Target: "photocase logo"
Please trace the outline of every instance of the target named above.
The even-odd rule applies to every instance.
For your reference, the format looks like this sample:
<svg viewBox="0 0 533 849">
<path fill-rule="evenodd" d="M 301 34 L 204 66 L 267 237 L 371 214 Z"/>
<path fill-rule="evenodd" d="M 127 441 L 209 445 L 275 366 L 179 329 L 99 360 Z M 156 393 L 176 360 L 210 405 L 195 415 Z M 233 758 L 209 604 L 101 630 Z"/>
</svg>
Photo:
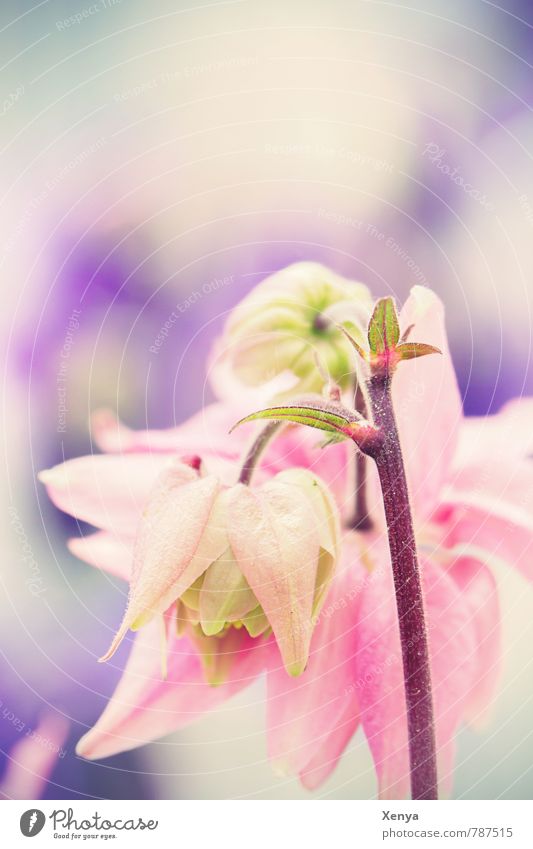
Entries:
<svg viewBox="0 0 533 849">
<path fill-rule="evenodd" d="M 37 809 L 30 809 L 23 813 L 20 819 L 20 828 L 23 835 L 27 837 L 32 837 L 38 834 L 43 828 L 45 824 L 46 818 L 44 813 Z"/>
</svg>

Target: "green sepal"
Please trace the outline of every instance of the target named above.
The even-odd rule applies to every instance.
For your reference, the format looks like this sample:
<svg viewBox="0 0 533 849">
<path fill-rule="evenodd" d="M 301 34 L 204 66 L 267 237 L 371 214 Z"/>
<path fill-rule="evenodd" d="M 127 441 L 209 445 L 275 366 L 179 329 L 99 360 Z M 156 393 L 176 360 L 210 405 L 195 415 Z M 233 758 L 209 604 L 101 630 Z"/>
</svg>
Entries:
<svg viewBox="0 0 533 849">
<path fill-rule="evenodd" d="M 438 348 L 429 344 L 412 342 L 414 343 L 403 343 L 397 346 L 396 352 L 400 360 L 408 360 L 436 353 L 442 354 L 442 351 Z"/>
<path fill-rule="evenodd" d="M 375 306 L 368 328 L 368 340 L 371 353 L 377 355 L 393 350 L 396 346 L 400 338 L 400 333 L 398 316 L 394 300 L 390 297 L 385 297 L 378 300 Z"/>
</svg>

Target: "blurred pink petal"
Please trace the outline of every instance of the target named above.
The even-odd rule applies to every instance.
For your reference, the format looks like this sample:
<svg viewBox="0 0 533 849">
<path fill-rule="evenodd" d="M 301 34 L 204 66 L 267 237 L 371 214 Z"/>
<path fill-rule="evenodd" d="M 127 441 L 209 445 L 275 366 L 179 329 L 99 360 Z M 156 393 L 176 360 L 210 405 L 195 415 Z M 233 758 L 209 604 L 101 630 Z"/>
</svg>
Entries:
<svg viewBox="0 0 533 849">
<path fill-rule="evenodd" d="M 485 551 L 488 562 L 496 556 L 518 570 L 529 580 L 533 580 L 533 511 L 531 501 L 533 494 L 533 461 L 525 461 L 520 467 L 492 464 L 488 475 L 486 466 L 474 470 L 469 469 L 467 474 L 459 474 L 452 485 L 444 489 L 439 507 L 434 514 L 434 521 L 446 529 L 445 544 L 449 547 L 464 544 Z"/>
<path fill-rule="evenodd" d="M 533 398 L 519 398 L 509 402 L 496 414 L 480 417 L 465 418 L 462 423 L 459 442 L 454 460 L 453 468 L 457 470 L 474 467 L 486 467 L 487 459 L 500 460 L 506 459 L 509 467 L 509 460 L 533 459 Z"/>
<path fill-rule="evenodd" d="M 372 753 L 378 777 L 380 798 L 404 799 L 409 793 L 409 768 L 402 659 L 392 577 L 386 558 L 364 585 L 359 612 L 359 640 L 354 673 L 361 709 L 361 719 Z M 423 578 L 427 611 L 436 721 L 437 745 L 441 791 L 449 791 L 451 776 L 452 741 L 465 709 L 476 673 L 476 638 L 470 610 L 454 581 L 440 569 L 427 560 L 423 565 Z"/>
<path fill-rule="evenodd" d="M 80 559 L 110 574 L 129 582 L 132 570 L 133 548 L 133 539 L 120 538 L 106 531 L 102 531 L 82 537 L 76 537 L 69 540 L 67 544 L 70 551 Z"/>
<path fill-rule="evenodd" d="M 253 426 L 243 426 L 244 433 L 229 435 L 230 428 L 249 410 L 241 403 L 232 405 L 212 404 L 176 427 L 163 430 L 132 430 L 118 420 L 111 410 L 100 410 L 93 414 L 91 421 L 91 432 L 96 443 L 101 450 L 112 453 L 134 453 L 138 452 L 163 453 L 179 453 L 191 450 L 202 455 L 213 454 L 231 459 L 238 457 L 242 446 L 242 442 L 253 430 Z"/>
<path fill-rule="evenodd" d="M 253 640 L 242 630 L 238 632 L 239 642 L 237 647 L 221 640 L 220 652 L 226 653 L 225 683 L 215 687 L 206 683 L 201 657 L 188 638 L 179 638 L 170 630 L 168 646 L 168 667 L 166 680 L 161 677 L 161 630 L 159 622 L 153 621 L 140 630 L 136 637 L 128 662 L 116 690 L 97 723 L 78 743 L 77 754 L 89 759 L 102 758 L 137 747 L 185 726 L 205 712 L 216 707 L 252 682 L 266 667 L 272 647 L 268 641 Z"/>
<path fill-rule="evenodd" d="M 227 404 L 217 403 L 206 406 L 202 411 L 174 428 L 154 431 L 135 431 L 122 424 L 110 410 L 101 410 L 94 414 L 92 421 L 92 431 L 95 442 L 105 452 L 133 454 L 142 452 L 170 454 L 191 452 L 201 455 L 210 471 L 225 477 L 220 461 L 225 460 L 236 464 L 244 454 L 247 446 L 252 442 L 258 426 L 253 423 L 246 424 L 230 434 L 230 430 L 250 409 L 250 399 L 243 402 Z M 261 482 L 290 466 L 295 466 L 313 469 L 331 488 L 342 508 L 346 499 L 347 472 L 351 470 L 350 455 L 350 445 L 346 442 L 324 449 L 320 447 L 321 440 L 316 433 L 297 427 L 287 427 L 271 444 L 263 455 L 257 475 L 257 481 Z M 234 467 L 230 468 L 227 484 L 233 483 Z"/>
<path fill-rule="evenodd" d="M 26 729 L 23 737 L 15 744 L 6 758 L 7 762 L 6 772 L 0 785 L 0 799 L 32 800 L 41 798 L 49 778 L 61 754 L 68 730 L 68 722 L 59 715 L 46 715 L 39 723 L 35 729 Z"/>
<path fill-rule="evenodd" d="M 414 508 L 419 517 L 426 517 L 435 503 L 440 489 L 448 476 L 457 443 L 459 428 L 462 421 L 462 405 L 456 378 L 448 348 L 442 303 L 431 290 L 421 286 L 415 286 L 400 313 L 400 326 L 402 331 L 414 325 L 408 341 L 430 342 L 441 350 L 442 354 L 415 359 L 398 367 L 392 385 L 393 400 Z"/>
<path fill-rule="evenodd" d="M 74 459 L 40 473 L 39 478 L 45 485 L 52 502 L 62 510 L 97 527 L 121 535 L 133 536 L 148 495 L 158 475 L 169 461 L 166 457 L 146 454 L 90 456 Z M 195 476 L 193 470 L 184 466 L 183 473 L 184 479 L 191 479 Z"/>
<path fill-rule="evenodd" d="M 359 563 L 358 545 L 346 541 L 342 564 L 328 594 L 313 636 L 307 667 L 299 678 L 290 678 L 278 660 L 268 672 L 267 717 L 269 756 L 276 768 L 284 774 L 298 774 L 307 787 L 317 787 L 334 769 L 338 760 L 359 724 L 359 713 L 357 695 L 354 683 L 355 648 L 357 640 L 357 608 L 364 572 Z"/>
<path fill-rule="evenodd" d="M 489 709 L 495 697 L 500 683 L 502 659 L 500 612 L 497 583 L 492 573 L 484 564 L 473 558 L 460 557 L 453 562 L 448 572 L 460 589 L 461 597 L 468 607 L 470 620 L 474 629 L 476 644 L 476 664 L 471 691 L 469 695 L 465 716 L 473 725 L 478 726 L 485 724 Z"/>
</svg>

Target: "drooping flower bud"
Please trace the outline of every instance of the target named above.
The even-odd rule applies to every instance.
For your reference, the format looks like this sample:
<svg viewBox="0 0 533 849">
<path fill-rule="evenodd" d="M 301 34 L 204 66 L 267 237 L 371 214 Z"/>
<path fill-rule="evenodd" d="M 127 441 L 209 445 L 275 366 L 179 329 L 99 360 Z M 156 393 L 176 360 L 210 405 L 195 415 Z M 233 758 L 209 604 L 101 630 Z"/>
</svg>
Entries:
<svg viewBox="0 0 533 849">
<path fill-rule="evenodd" d="M 332 578 L 339 548 L 339 527 L 335 504 L 324 483 L 307 469 L 294 469 L 281 472 L 257 490 L 241 484 L 225 488 L 213 474 L 184 481 L 181 463 L 165 470 L 156 483 L 144 511 L 137 534 L 128 606 L 119 630 L 103 661 L 112 655 L 129 629 L 137 630 L 157 615 L 166 614 L 176 604 L 177 629 L 192 639 L 206 659 L 205 672 L 212 683 L 220 683 L 221 665 L 216 662 L 217 647 L 232 629 L 244 628 L 253 639 L 274 632 L 286 670 L 295 676 L 305 669 L 314 624 Z"/>
<path fill-rule="evenodd" d="M 302 262 L 287 267 L 262 281 L 233 311 L 227 323 L 222 342 L 223 356 L 243 383 L 253 386 L 268 382 L 283 372 L 291 372 L 295 379 L 290 392 L 319 392 L 325 381 L 316 366 L 317 357 L 334 382 L 346 387 L 352 370 L 350 344 L 338 327 L 340 323 L 349 328 L 352 335 L 362 343 L 372 305 L 370 293 L 365 285 L 351 281 L 316 263 Z"/>
</svg>

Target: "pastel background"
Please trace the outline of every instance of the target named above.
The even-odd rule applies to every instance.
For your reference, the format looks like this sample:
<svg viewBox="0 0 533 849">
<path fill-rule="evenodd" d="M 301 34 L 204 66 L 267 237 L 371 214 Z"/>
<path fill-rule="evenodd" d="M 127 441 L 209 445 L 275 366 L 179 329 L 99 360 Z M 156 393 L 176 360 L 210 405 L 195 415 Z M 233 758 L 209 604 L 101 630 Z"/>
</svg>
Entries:
<svg viewBox="0 0 533 849">
<path fill-rule="evenodd" d="M 2 442 L 3 464 L 0 650 L 0 780 L 7 795 L 43 795 L 48 798 L 310 798 L 295 781 L 273 775 L 266 758 L 261 683 L 188 729 L 145 748 L 99 763 L 84 762 L 74 754 L 75 742 L 96 719 L 118 679 L 125 654 L 104 667 L 96 663 L 123 609 L 125 589 L 68 554 L 64 540 L 77 532 L 76 523 L 53 508 L 35 478 L 38 470 L 92 449 L 87 423 L 91 410 L 108 405 L 132 426 L 171 426 L 212 398 L 205 377 L 206 357 L 229 309 L 262 277 L 290 262 L 312 258 L 371 286 L 377 295 L 392 293 L 401 301 L 415 282 L 433 287 L 446 304 L 452 350 L 467 413 L 488 415 L 509 398 L 533 392 L 530 366 L 533 220 L 532 9 L 528 2 L 412 0 L 408 3 L 364 0 L 230 0 L 226 2 L 3 0 L 0 12 L 0 189 L 1 343 L 4 356 Z M 530 798 L 533 790 L 532 687 L 533 591 L 516 577 L 503 574 L 506 676 L 492 718 L 483 734 L 462 731 L 454 795 L 460 798 Z M 365 798 L 375 795 L 375 779 L 364 739 L 358 734 L 338 769 L 317 795 L 324 798 Z M 164 339 L 160 331 L 174 310 L 179 316 Z"/>
</svg>

